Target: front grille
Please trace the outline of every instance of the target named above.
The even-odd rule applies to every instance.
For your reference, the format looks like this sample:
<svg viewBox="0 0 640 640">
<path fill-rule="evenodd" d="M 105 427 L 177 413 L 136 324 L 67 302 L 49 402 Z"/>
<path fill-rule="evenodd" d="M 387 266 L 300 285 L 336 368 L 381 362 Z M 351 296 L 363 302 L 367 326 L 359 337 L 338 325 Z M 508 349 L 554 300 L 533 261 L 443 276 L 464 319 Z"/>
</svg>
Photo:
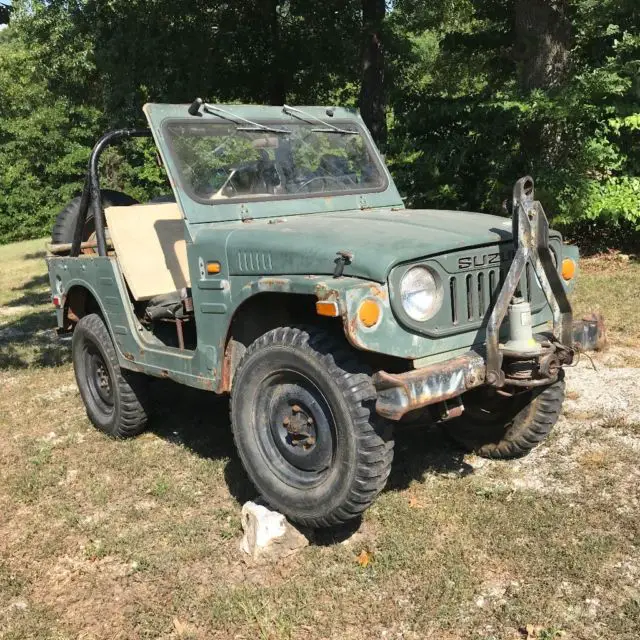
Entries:
<svg viewBox="0 0 640 640">
<path fill-rule="evenodd" d="M 451 318 L 451 322 L 455 325 L 474 323 L 483 321 L 491 311 L 508 272 L 505 264 L 505 268 L 492 268 L 453 275 L 449 277 L 449 287 Z M 534 275 L 531 271 L 531 265 L 527 264 L 519 285 L 519 294 L 530 303 L 537 304 L 540 300 L 541 289 Z"/>
<path fill-rule="evenodd" d="M 391 291 L 391 303 L 398 318 L 406 326 L 421 334 L 436 338 L 480 330 L 485 326 L 507 275 L 515 254 L 512 243 L 505 242 L 495 245 L 449 252 L 418 262 L 399 266 L 391 272 L 389 280 Z M 437 313 L 428 322 L 419 322 L 411 319 L 404 310 L 399 294 L 402 278 L 409 269 L 421 263 L 438 274 L 443 290 L 443 303 Z M 547 302 L 532 265 L 527 265 L 523 272 L 516 293 L 529 302 L 536 321 L 540 324 L 549 318 Z M 554 255 L 561 255 L 560 238 L 551 238 Z"/>
</svg>

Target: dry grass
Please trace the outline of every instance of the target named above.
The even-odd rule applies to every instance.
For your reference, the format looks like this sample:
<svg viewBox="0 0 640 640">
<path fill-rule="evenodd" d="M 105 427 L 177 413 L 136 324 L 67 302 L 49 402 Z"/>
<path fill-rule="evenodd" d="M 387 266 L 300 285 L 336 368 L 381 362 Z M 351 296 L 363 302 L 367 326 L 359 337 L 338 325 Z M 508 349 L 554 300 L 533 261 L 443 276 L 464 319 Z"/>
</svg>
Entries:
<svg viewBox="0 0 640 640">
<path fill-rule="evenodd" d="M 52 319 L 41 257 L 26 257 L 42 248 L 42 241 L 0 248 L 0 594 L 0 639 L 266 638 L 414 638 L 506 640 L 529 637 L 590 639 L 636 639 L 640 628 L 640 572 L 637 476 L 638 430 L 609 418 L 563 419 L 549 443 L 521 462 L 502 464 L 482 461 L 454 450 L 438 431 L 412 430 L 398 434 L 396 459 L 389 487 L 362 521 L 349 530 L 324 533 L 297 556 L 273 565 L 248 564 L 238 551 L 240 503 L 253 495 L 234 452 L 228 426 L 225 402 L 203 393 L 159 383 L 157 412 L 151 432 L 131 442 L 111 442 L 90 427 L 77 392 L 65 345 L 52 343 Z M 577 297 L 583 306 L 598 292 L 599 304 L 615 306 L 615 331 L 638 330 L 635 303 L 627 288 L 633 277 L 640 292 L 640 269 L 632 264 L 622 272 L 585 272 Z M 583 404 L 578 372 L 572 373 L 571 402 Z M 362 568 L 355 560 L 362 549 L 371 553 L 372 563 Z"/>
<path fill-rule="evenodd" d="M 580 272 L 574 296 L 576 317 L 591 311 L 599 311 L 604 314 L 610 336 L 614 342 L 623 345 L 637 346 L 640 342 L 640 315 L 638 311 L 638 298 L 640 294 L 640 261 L 622 257 L 618 254 L 614 253 L 582 260 L 580 266 Z M 638 353 L 636 351 L 634 367 L 640 366 Z"/>
</svg>

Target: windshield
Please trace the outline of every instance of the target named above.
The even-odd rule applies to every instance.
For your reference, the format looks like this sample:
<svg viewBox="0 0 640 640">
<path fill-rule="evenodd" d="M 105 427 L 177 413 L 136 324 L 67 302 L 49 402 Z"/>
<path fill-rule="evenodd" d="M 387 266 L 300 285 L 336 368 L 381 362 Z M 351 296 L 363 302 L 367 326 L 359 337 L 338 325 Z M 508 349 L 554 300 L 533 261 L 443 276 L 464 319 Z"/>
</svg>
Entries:
<svg viewBox="0 0 640 640">
<path fill-rule="evenodd" d="M 386 180 L 372 150 L 360 131 L 350 125 L 347 133 L 304 123 L 287 124 L 283 133 L 238 127 L 232 123 L 174 122 L 164 125 L 181 184 L 189 194 L 197 200 L 213 204 L 231 199 L 261 199 L 315 195 L 333 195 L 382 190 L 386 185 Z"/>
</svg>

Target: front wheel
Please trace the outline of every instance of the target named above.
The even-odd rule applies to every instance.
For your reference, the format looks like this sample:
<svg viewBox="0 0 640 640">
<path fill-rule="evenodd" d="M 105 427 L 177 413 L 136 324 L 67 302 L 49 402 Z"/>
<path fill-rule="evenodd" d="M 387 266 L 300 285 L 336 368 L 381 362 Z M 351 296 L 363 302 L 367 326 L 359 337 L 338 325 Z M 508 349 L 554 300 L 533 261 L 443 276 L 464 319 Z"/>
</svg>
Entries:
<svg viewBox="0 0 640 640">
<path fill-rule="evenodd" d="M 272 330 L 259 338 L 248 348 L 234 376 L 231 403 L 231 419 L 235 442 L 242 462 L 255 487 L 271 506 L 301 524 L 312 527 L 336 525 L 358 516 L 369 506 L 384 487 L 390 471 L 393 453 L 390 424 L 375 413 L 376 392 L 368 373 L 345 346 L 323 331 L 285 327 Z"/>
<path fill-rule="evenodd" d="M 466 393 L 462 397 L 465 410 L 461 417 L 444 424 L 449 435 L 458 443 L 481 456 L 496 459 L 507 459 L 520 457 L 527 454 L 535 447 L 547 438 L 560 415 L 565 393 L 565 383 L 563 377 L 549 386 L 516 394 L 512 397 L 506 397 L 499 394 L 494 389 L 483 387 Z"/>
</svg>

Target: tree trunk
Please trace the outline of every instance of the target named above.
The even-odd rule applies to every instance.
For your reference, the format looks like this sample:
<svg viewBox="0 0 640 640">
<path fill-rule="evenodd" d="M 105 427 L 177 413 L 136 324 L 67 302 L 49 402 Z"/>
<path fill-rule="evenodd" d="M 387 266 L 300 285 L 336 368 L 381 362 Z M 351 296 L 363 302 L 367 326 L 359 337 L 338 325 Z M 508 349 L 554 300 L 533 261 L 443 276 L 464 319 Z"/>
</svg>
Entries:
<svg viewBox="0 0 640 640">
<path fill-rule="evenodd" d="M 11 7 L 1 2 L 0 3 L 0 25 L 9 24 L 10 13 Z"/>
<path fill-rule="evenodd" d="M 570 65 L 569 55 L 571 46 L 571 24 L 567 14 L 568 0 L 515 0 L 515 42 L 514 53 L 518 68 L 518 80 L 521 91 L 526 94 L 534 90 L 553 91 L 562 87 L 567 77 Z M 562 130 L 556 121 L 534 120 L 520 130 L 523 171 L 528 172 L 535 171 L 538 165 L 553 167 L 558 163 L 562 156 L 565 143 L 563 139 Z"/>
<path fill-rule="evenodd" d="M 267 100 L 270 105 L 282 105 L 286 103 L 287 85 L 285 74 L 288 67 L 286 62 L 283 58 L 283 48 L 281 42 L 281 32 L 278 11 L 280 0 L 265 0 L 263 6 L 265 13 L 265 25 L 268 30 L 268 35 L 269 46 L 271 53 L 267 60 L 268 68 L 266 76 L 269 84 L 267 88 Z"/>
<path fill-rule="evenodd" d="M 386 99 L 384 81 L 384 50 L 382 38 L 382 31 L 386 10 L 386 0 L 362 0 L 362 73 L 359 106 L 361 114 L 374 139 L 378 145 L 384 145 L 387 136 L 386 119 Z"/>
<path fill-rule="evenodd" d="M 567 15 L 567 0 L 515 0 L 515 54 L 519 69 L 519 81 L 521 89 L 526 92 L 536 89 L 549 89 L 561 86 L 567 74 L 569 63 L 569 54 L 571 43 L 571 25 Z"/>
</svg>

